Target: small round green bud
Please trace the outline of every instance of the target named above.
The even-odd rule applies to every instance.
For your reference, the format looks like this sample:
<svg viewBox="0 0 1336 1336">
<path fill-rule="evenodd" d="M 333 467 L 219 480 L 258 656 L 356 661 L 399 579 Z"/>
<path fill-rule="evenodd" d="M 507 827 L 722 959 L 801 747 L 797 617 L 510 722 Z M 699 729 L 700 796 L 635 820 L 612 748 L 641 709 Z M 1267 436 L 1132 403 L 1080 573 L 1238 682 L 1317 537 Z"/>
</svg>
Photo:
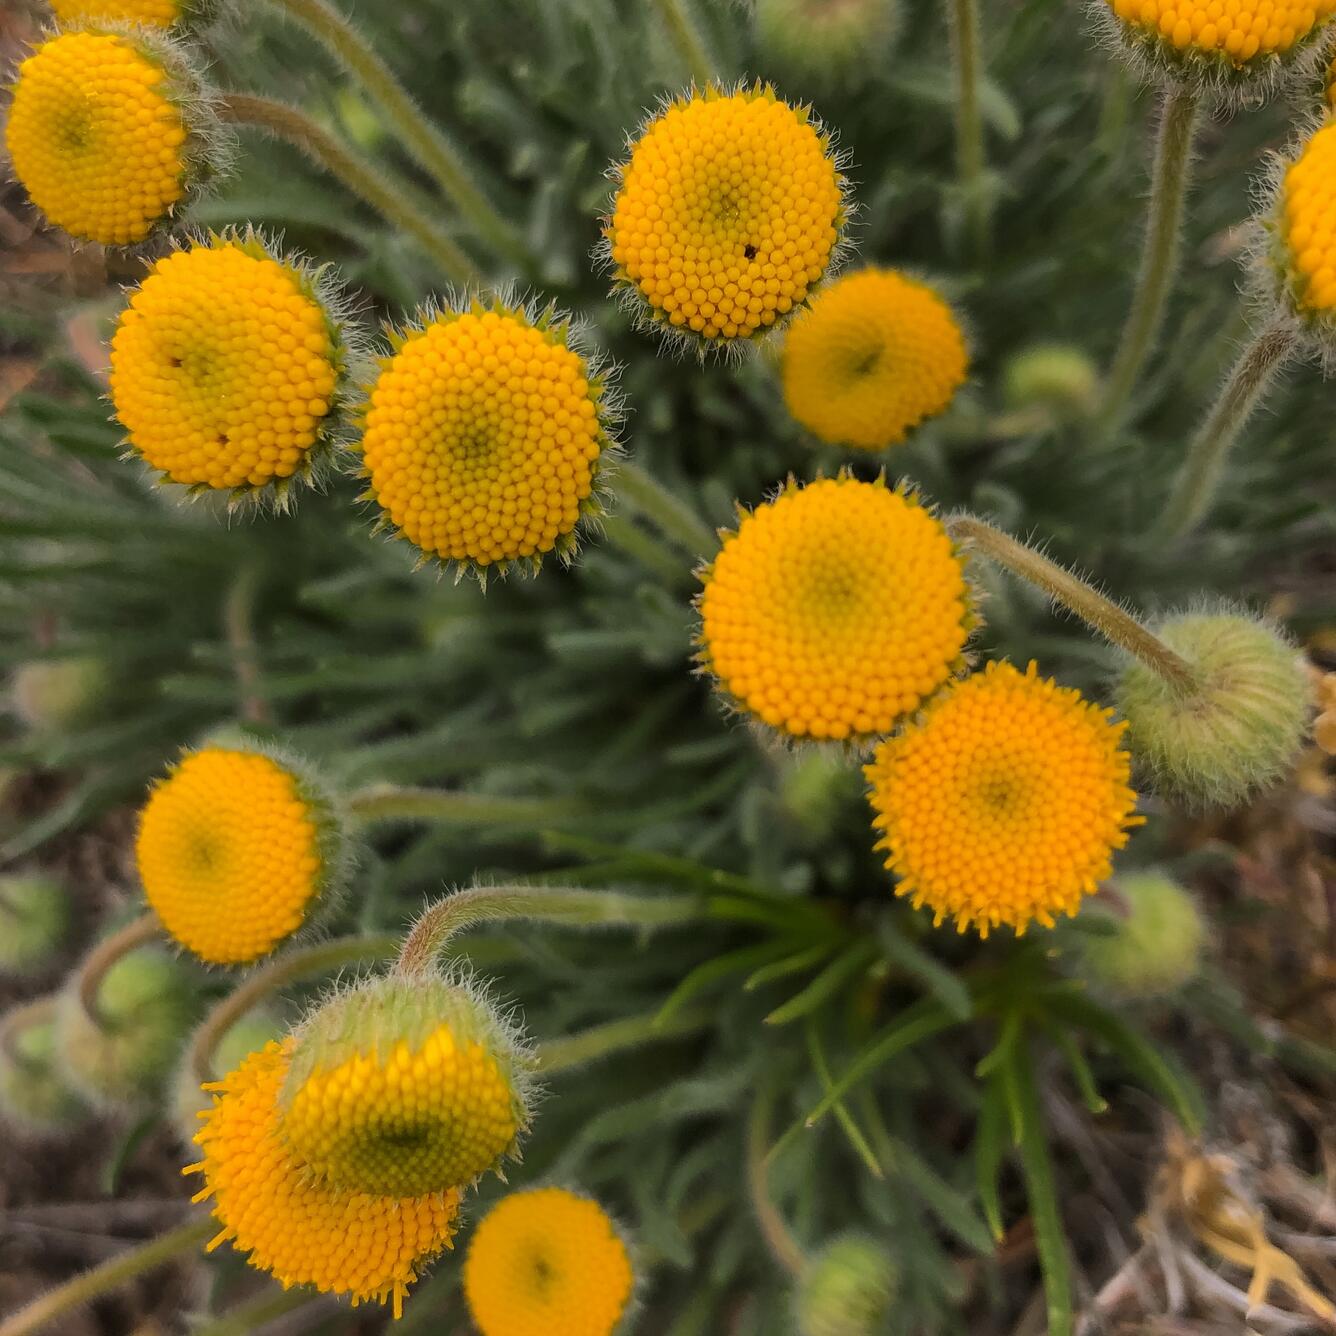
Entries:
<svg viewBox="0 0 1336 1336">
<path fill-rule="evenodd" d="M 785 755 L 779 783 L 779 799 L 784 813 L 794 821 L 801 834 L 813 841 L 824 839 L 834 831 L 842 813 L 857 805 L 861 797 L 863 784 L 861 773 L 838 754 L 820 749 L 808 748 Z"/>
<path fill-rule="evenodd" d="M 264 1008 L 258 1008 L 240 1017 L 223 1035 L 213 1049 L 210 1064 L 212 1071 L 219 1076 L 234 1071 L 248 1056 L 264 1048 L 268 1042 L 282 1038 L 285 1027 L 276 1015 Z M 184 1143 L 191 1145 L 200 1127 L 200 1115 L 213 1107 L 214 1095 L 202 1089 L 199 1074 L 194 1070 L 190 1045 L 186 1046 L 173 1086 L 173 1114 L 178 1131 Z"/>
<path fill-rule="evenodd" d="M 1082 350 L 1072 345 L 1051 343 L 1031 345 L 1010 359 L 1003 373 L 1004 394 L 1009 408 L 1020 410 L 1038 408 L 1059 420 L 1066 421 L 1088 416 L 1093 410 L 1098 396 L 1099 372 L 1093 360 Z"/>
<path fill-rule="evenodd" d="M 898 1274 L 886 1246 L 867 1236 L 852 1233 L 832 1240 L 809 1262 L 798 1281 L 795 1297 L 797 1326 L 800 1336 L 875 1336 L 883 1330 L 896 1295 Z"/>
<path fill-rule="evenodd" d="M 0 877 L 0 973 L 24 976 L 39 973 L 50 965 L 69 936 L 71 912 L 68 892 L 62 884 L 50 876 L 35 873 Z"/>
<path fill-rule="evenodd" d="M 1077 956 L 1083 976 L 1117 994 L 1131 998 L 1150 997 L 1174 991 L 1191 980 L 1198 972 L 1204 936 L 1204 923 L 1193 897 L 1185 888 L 1162 873 L 1146 872 L 1120 877 L 1106 888 L 1107 893 L 1088 901 L 1077 923 L 1097 916 L 1104 931 L 1080 934 Z"/>
<path fill-rule="evenodd" d="M 96 987 L 96 1019 L 88 1014 L 79 995 L 76 978 L 61 997 L 57 1018 L 57 1035 L 60 1052 L 72 1083 L 90 1102 L 112 1108 L 136 1107 L 154 1099 L 169 1075 L 182 1048 L 197 1009 L 191 970 L 179 959 L 156 947 L 142 947 L 120 957 L 109 966 Z"/>
<path fill-rule="evenodd" d="M 1158 788 L 1193 806 L 1233 807 L 1293 769 L 1311 714 L 1312 688 L 1300 654 L 1281 633 L 1254 616 L 1228 611 L 1174 613 L 1152 628 L 1159 639 L 1192 667 L 1198 677 L 1196 688 L 1185 693 L 1137 659 L 1126 663 L 1115 688 L 1116 705 L 1128 723 L 1127 738 L 1132 751 Z"/>
<path fill-rule="evenodd" d="M 11 680 L 12 709 L 28 727 L 37 732 L 50 733 L 84 722 L 94 713 L 105 693 L 107 674 L 102 661 L 91 657 L 31 661 L 17 666 Z"/>
<path fill-rule="evenodd" d="M 75 1126 L 87 1116 L 88 1109 L 65 1081 L 56 1058 L 55 1045 L 54 1006 L 48 1001 L 18 1007 L 0 1018 L 0 1116 L 30 1134 L 57 1134 Z"/>
<path fill-rule="evenodd" d="M 762 63 L 778 72 L 828 88 L 855 82 L 874 73 L 891 51 L 900 27 L 900 0 L 755 0 L 755 33 Z"/>
</svg>

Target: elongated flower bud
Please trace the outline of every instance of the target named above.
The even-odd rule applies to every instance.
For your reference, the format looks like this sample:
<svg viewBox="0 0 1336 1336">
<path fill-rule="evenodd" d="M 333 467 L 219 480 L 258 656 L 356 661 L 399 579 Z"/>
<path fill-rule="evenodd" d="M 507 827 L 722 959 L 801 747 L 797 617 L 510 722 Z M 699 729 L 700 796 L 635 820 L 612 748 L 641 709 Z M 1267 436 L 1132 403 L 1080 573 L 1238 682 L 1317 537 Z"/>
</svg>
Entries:
<svg viewBox="0 0 1336 1336">
<path fill-rule="evenodd" d="M 852 1234 L 832 1240 L 808 1263 L 798 1282 L 794 1299 L 799 1336 L 875 1336 L 884 1330 L 897 1292 L 897 1270 L 886 1245 L 864 1235 Z"/>
<path fill-rule="evenodd" d="M 89 655 L 69 658 L 31 661 L 17 666 L 11 680 L 11 689 L 14 708 L 19 717 L 35 732 L 52 733 L 84 721 L 93 714 L 106 693 L 107 673 L 102 661 Z"/>
</svg>

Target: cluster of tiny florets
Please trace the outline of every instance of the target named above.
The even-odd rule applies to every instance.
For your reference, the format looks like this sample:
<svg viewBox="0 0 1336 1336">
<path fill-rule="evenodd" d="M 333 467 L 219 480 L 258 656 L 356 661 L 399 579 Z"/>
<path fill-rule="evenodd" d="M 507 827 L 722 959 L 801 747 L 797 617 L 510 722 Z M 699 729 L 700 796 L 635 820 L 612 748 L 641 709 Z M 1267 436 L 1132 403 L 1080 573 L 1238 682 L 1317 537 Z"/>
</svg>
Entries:
<svg viewBox="0 0 1336 1336">
<path fill-rule="evenodd" d="M 1289 291 L 1299 312 L 1325 317 L 1336 309 L 1336 245 L 1330 221 L 1336 208 L 1336 124 L 1321 127 L 1307 140 L 1296 160 L 1285 169 L 1280 196 L 1280 231 Z"/>
<path fill-rule="evenodd" d="M 65 26 L 104 22 L 140 24 L 152 28 L 169 28 L 183 16 L 182 0 L 50 0 L 52 10 L 61 24 Z"/>
<path fill-rule="evenodd" d="M 650 121 L 633 144 L 628 162 L 622 167 L 612 213 L 605 225 L 605 243 L 617 276 L 655 323 L 710 344 L 748 338 L 777 323 L 802 304 L 830 267 L 844 221 L 843 182 L 830 141 L 805 110 L 778 100 L 768 85 L 726 93 L 713 90 L 674 100 Z"/>
<path fill-rule="evenodd" d="M 140 242 L 186 197 L 186 151 L 189 133 L 182 109 L 167 93 L 168 78 L 162 67 L 125 35 L 80 31 L 59 34 L 43 42 L 20 66 L 6 129 L 6 142 L 15 172 L 33 201 L 52 223 L 83 240 L 122 245 Z"/>
<path fill-rule="evenodd" d="M 929 287 L 893 270 L 870 268 L 842 276 L 815 297 L 809 309 L 795 318 L 785 338 L 782 360 L 782 381 L 786 405 L 794 418 L 824 442 L 877 450 L 899 443 L 919 422 L 944 410 L 965 378 L 968 359 L 962 331 L 949 306 Z"/>
<path fill-rule="evenodd" d="M 1300 44 L 1336 13 L 1336 0 L 1103 0 L 1119 19 L 1181 52 L 1188 50 L 1218 54 L 1239 66 L 1256 58 L 1285 54 Z"/>
</svg>

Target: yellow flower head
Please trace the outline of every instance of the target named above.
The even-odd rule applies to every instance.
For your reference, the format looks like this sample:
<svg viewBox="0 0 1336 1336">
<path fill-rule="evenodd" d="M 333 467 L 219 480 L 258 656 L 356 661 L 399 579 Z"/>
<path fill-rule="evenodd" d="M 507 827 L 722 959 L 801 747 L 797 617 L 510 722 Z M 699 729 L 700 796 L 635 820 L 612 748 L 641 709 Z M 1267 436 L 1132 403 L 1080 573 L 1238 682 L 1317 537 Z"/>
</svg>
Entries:
<svg viewBox="0 0 1336 1336">
<path fill-rule="evenodd" d="M 166 480 L 200 490 L 231 490 L 236 498 L 263 493 L 282 505 L 293 478 L 310 478 L 331 440 L 347 354 L 342 326 L 300 262 L 271 255 L 254 235 L 211 237 L 160 258 L 131 296 L 111 342 L 110 396 L 131 448 Z"/>
<path fill-rule="evenodd" d="M 629 160 L 616 171 L 618 182 L 612 213 L 604 222 L 605 250 L 617 280 L 649 323 L 694 341 L 700 350 L 753 337 L 801 306 L 831 266 L 846 217 L 845 184 L 830 140 L 805 107 L 796 108 L 778 99 L 769 85 L 727 91 L 711 89 L 672 100 L 647 124 L 632 145 Z"/>
<path fill-rule="evenodd" d="M 138 869 L 148 901 L 172 937 L 204 961 L 220 964 L 242 964 L 261 958 L 303 926 L 322 897 L 330 895 L 341 879 L 344 840 L 330 801 L 307 776 L 261 752 L 212 745 L 186 755 L 166 779 L 157 783 L 140 815 L 136 847 Z"/>
<path fill-rule="evenodd" d="M 909 493 L 842 475 L 797 487 L 791 483 L 772 501 L 744 514 L 706 573 L 698 604 L 701 617 L 701 660 L 725 692 L 746 711 L 794 737 L 857 739 L 887 733 L 942 687 L 959 666 L 972 618 L 963 562 L 940 522 Z"/>
<path fill-rule="evenodd" d="M 150 42 L 146 33 L 75 31 L 49 36 L 20 64 L 6 128 L 6 143 L 16 176 L 50 222 L 82 240 L 119 245 L 139 243 L 183 205 L 206 166 L 200 150 L 204 131 L 197 87 L 169 49 Z"/>
<path fill-rule="evenodd" d="M 962 331 L 949 306 L 929 287 L 893 270 L 869 268 L 840 277 L 816 296 L 808 310 L 795 319 L 785 338 L 782 359 L 782 380 L 786 405 L 794 418 L 824 442 L 877 450 L 902 442 L 909 430 L 945 409 L 966 376 L 968 358 Z"/>
<path fill-rule="evenodd" d="M 1023 933 L 1032 920 L 1051 927 L 1057 913 L 1071 913 L 1111 870 L 1111 852 L 1125 844 L 1137 796 L 1129 786 L 1130 759 L 1120 740 L 1125 726 L 1072 690 L 1038 677 L 1032 662 L 1024 674 L 1006 662 L 994 662 L 938 697 L 915 724 L 881 744 L 866 772 L 886 863 L 900 878 L 895 892 L 933 910 L 935 923 L 952 916 L 961 932 L 973 924 L 984 934 L 1004 923 Z"/>
<path fill-rule="evenodd" d="M 428 314 L 420 324 L 394 336 L 394 350 L 369 389 L 362 446 L 368 493 L 383 512 L 381 527 L 392 528 L 430 557 L 480 574 L 518 562 L 536 570 L 548 551 L 567 561 L 576 547 L 576 526 L 582 516 L 599 514 L 598 475 L 613 444 L 616 409 L 607 375 L 578 350 L 574 330 L 551 308 L 536 313 L 498 301 Z"/>
<path fill-rule="evenodd" d="M 1282 275 L 1289 302 L 1302 318 L 1329 322 L 1336 311 L 1336 244 L 1331 223 L 1336 203 L 1336 122 L 1323 125 L 1304 141 L 1296 157 L 1286 167 L 1281 178 L 1277 206 L 1277 268 Z"/>
<path fill-rule="evenodd" d="M 290 1150 L 324 1180 L 339 1188 L 390 1196 L 418 1196 L 472 1183 L 516 1149 L 518 1135 L 528 1124 L 523 1052 L 486 1001 L 458 983 L 438 976 L 377 978 L 339 993 L 314 1012 L 297 1033 L 293 1061 L 281 1095 L 281 1133 Z"/>
<path fill-rule="evenodd" d="M 184 16 L 182 0 L 50 0 L 51 6 L 57 20 L 64 26 L 104 22 L 139 24 L 152 28 L 169 28 Z"/>
<path fill-rule="evenodd" d="M 464 1266 L 464 1291 L 471 1315 L 482 1336 L 611 1336 L 621 1321 L 633 1296 L 634 1276 L 628 1249 L 610 1218 L 595 1201 L 561 1188 L 542 1188 L 508 1194 L 490 1212 L 474 1231 Z"/>
<path fill-rule="evenodd" d="M 279 1133 L 279 1095 L 288 1067 L 292 1041 L 270 1044 L 250 1056 L 222 1081 L 208 1087 L 216 1096 L 196 1138 L 204 1157 L 183 1172 L 203 1174 L 205 1187 L 193 1200 L 213 1199 L 213 1212 L 223 1227 L 209 1245 L 210 1250 L 230 1239 L 255 1267 L 268 1271 L 284 1285 L 308 1284 L 323 1292 L 350 1295 L 354 1304 L 368 1300 L 391 1301 L 396 1318 L 401 1314 L 403 1298 L 425 1264 L 452 1243 L 461 1196 L 456 1189 L 414 1198 L 397 1198 L 345 1192 L 326 1185 L 287 1149 Z"/>
</svg>

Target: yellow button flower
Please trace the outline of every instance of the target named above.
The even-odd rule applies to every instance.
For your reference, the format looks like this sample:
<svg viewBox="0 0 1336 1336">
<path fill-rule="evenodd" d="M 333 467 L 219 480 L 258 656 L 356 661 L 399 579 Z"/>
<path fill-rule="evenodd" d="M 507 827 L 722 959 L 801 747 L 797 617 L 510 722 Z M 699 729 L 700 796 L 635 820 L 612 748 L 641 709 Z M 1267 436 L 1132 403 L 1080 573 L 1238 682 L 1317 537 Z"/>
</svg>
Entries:
<svg viewBox="0 0 1336 1336">
<path fill-rule="evenodd" d="M 369 391 L 362 448 L 370 498 L 384 511 L 383 522 L 430 556 L 483 573 L 518 561 L 535 570 L 549 551 L 567 560 L 576 546 L 575 530 L 582 515 L 598 513 L 597 482 L 604 454 L 612 448 L 613 413 L 604 376 L 573 347 L 570 326 L 550 310 L 535 315 L 499 304 L 439 312 L 400 336 Z"/>
<path fill-rule="evenodd" d="M 255 238 L 213 238 L 157 260 L 121 315 L 111 345 L 111 399 L 133 450 L 170 481 L 199 488 L 235 490 L 242 494 L 264 488 L 280 503 L 293 476 L 309 477 L 329 437 L 344 356 L 337 325 L 299 266 L 270 256 Z"/>
<path fill-rule="evenodd" d="M 460 1201 L 459 1191 L 451 1190 L 416 1198 L 395 1198 L 343 1192 L 323 1184 L 287 1150 L 279 1134 L 278 1096 L 287 1071 L 291 1040 L 267 1045 L 221 1081 L 208 1087 L 216 1096 L 196 1139 L 204 1158 L 183 1172 L 203 1174 L 206 1186 L 193 1200 L 213 1199 L 213 1213 L 223 1227 L 209 1245 L 210 1250 L 230 1239 L 255 1267 L 268 1271 L 285 1286 L 308 1284 L 323 1292 L 350 1295 L 354 1304 L 369 1300 L 392 1303 L 395 1318 L 401 1315 L 404 1296 L 427 1262 L 452 1245 Z"/>
<path fill-rule="evenodd" d="M 138 868 L 148 901 L 171 936 L 203 960 L 220 964 L 247 963 L 267 954 L 304 924 L 316 903 L 336 879 L 340 836 L 325 800 L 288 768 L 263 754 L 212 746 L 186 756 L 166 779 L 157 784 L 140 816 L 136 847 Z"/>
<path fill-rule="evenodd" d="M 1296 160 L 1285 170 L 1280 195 L 1280 233 L 1283 265 L 1292 297 L 1301 314 L 1326 317 L 1336 308 L 1336 239 L 1331 222 L 1336 215 L 1336 124 L 1327 124 L 1315 132 L 1303 146 Z"/>
<path fill-rule="evenodd" d="M 728 93 L 713 89 L 674 100 L 645 126 L 620 170 L 613 211 L 604 228 L 605 247 L 619 283 L 651 324 L 694 338 L 702 348 L 748 338 L 775 324 L 805 301 L 811 288 L 827 273 L 845 220 L 844 184 L 831 143 L 807 110 L 780 101 L 768 85 Z"/>
<path fill-rule="evenodd" d="M 482 1336 L 612 1336 L 631 1301 L 634 1281 L 629 1252 L 609 1217 L 596 1202 L 561 1188 L 543 1188 L 509 1194 L 493 1208 L 473 1233 L 464 1267 L 464 1291 L 470 1312 Z"/>
<path fill-rule="evenodd" d="M 930 288 L 893 270 L 868 268 L 839 278 L 815 297 L 809 310 L 796 317 L 785 338 L 781 366 L 784 399 L 791 415 L 824 442 L 878 450 L 899 443 L 914 426 L 945 409 L 965 378 L 968 362 L 963 334 L 949 306 Z"/>
<path fill-rule="evenodd" d="M 190 133 L 178 98 L 173 95 L 169 75 L 138 41 L 118 34 L 79 31 L 59 34 L 46 40 L 20 65 L 6 129 L 6 142 L 15 173 L 36 206 L 56 225 L 82 240 L 124 245 L 141 241 L 182 203 L 188 191 L 187 141 Z"/>
<path fill-rule="evenodd" d="M 1137 796 L 1129 786 L 1130 759 L 1122 744 L 1123 724 L 1111 722 L 1111 712 L 1084 701 L 1078 693 L 1037 676 L 1033 662 L 1023 674 L 1008 663 L 990 662 L 984 671 L 959 682 L 930 705 L 923 717 L 900 735 L 881 744 L 867 769 L 876 828 L 884 833 L 877 845 L 900 880 L 895 892 L 931 909 L 936 923 L 952 916 L 961 932 L 975 924 L 983 935 L 1003 923 L 1022 933 L 1033 920 L 1050 927 L 1058 913 L 1072 913 L 1111 871 L 1111 852 L 1125 845 Z"/>
<path fill-rule="evenodd" d="M 471 1183 L 514 1150 L 527 1116 L 522 1093 L 521 1054 L 485 1000 L 445 978 L 389 976 L 340 992 L 315 1012 L 298 1033 L 292 1068 L 283 1091 L 281 1134 L 295 1155 L 332 1186 L 387 1196 L 417 1196 Z"/>
<path fill-rule="evenodd" d="M 744 516 L 706 573 L 698 605 L 701 617 L 701 660 L 729 696 L 751 714 L 792 736 L 822 739 L 855 739 L 887 733 L 943 685 L 960 664 L 971 618 L 964 565 L 941 524 L 911 494 L 843 476 L 798 488 L 791 484 L 773 501 Z"/>
<path fill-rule="evenodd" d="M 102 22 L 121 22 L 168 29 L 182 17 L 181 0 L 49 0 L 57 21 L 66 26 Z"/>
</svg>

